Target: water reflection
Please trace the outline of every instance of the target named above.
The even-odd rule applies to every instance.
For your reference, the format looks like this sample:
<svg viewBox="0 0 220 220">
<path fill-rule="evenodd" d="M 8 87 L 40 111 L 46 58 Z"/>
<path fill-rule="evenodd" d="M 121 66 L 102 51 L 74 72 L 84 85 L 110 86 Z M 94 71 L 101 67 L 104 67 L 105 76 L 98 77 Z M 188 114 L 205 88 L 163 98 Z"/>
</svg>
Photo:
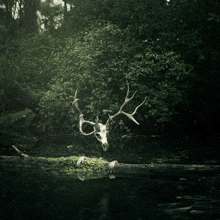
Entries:
<svg viewBox="0 0 220 220">
<path fill-rule="evenodd" d="M 21 169 L 9 171 L 6 167 L 1 167 L 0 192 L 0 219 L 8 219 L 12 220 L 27 219 L 89 219 L 106 220 L 111 219 L 115 220 L 132 219 L 138 220 L 153 219 L 216 219 L 220 219 L 219 176 L 199 178 L 194 179 L 163 177 L 141 177 L 133 178 L 116 176 L 112 179 L 105 177 L 98 179 L 83 179 L 84 181 L 79 180 L 74 177 L 59 175 L 56 173 L 47 173 L 40 170 L 23 170 Z"/>
</svg>

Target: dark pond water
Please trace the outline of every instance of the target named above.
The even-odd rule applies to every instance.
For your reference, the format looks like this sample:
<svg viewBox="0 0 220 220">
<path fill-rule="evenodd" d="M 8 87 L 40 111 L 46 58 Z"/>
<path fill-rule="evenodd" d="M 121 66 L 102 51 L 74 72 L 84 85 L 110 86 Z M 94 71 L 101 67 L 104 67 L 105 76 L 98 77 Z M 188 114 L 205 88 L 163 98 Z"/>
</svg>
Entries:
<svg viewBox="0 0 220 220">
<path fill-rule="evenodd" d="M 115 220 L 132 219 L 136 220 L 157 219 L 213 219 L 220 219 L 220 197 L 219 176 L 212 176 L 192 178 L 156 177 L 149 176 L 132 178 L 126 177 L 117 177 L 111 180 L 107 177 L 99 179 L 93 179 L 82 181 L 74 177 L 60 175 L 55 172 L 46 173 L 41 170 L 24 170 L 20 169 L 14 170 L 1 167 L 0 192 L 0 219 L 18 220 L 33 219 L 75 219 L 79 220 L 84 219 L 94 219 L 98 220 L 111 219 Z"/>
</svg>

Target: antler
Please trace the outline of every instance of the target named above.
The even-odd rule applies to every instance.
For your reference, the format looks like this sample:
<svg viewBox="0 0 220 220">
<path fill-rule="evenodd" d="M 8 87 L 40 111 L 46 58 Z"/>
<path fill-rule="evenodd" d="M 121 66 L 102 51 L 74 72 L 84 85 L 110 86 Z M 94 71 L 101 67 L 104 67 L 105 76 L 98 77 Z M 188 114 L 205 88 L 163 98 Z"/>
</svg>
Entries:
<svg viewBox="0 0 220 220">
<path fill-rule="evenodd" d="M 78 110 L 80 114 L 79 117 L 79 128 L 80 132 L 84 135 L 90 135 L 94 133 L 95 136 L 98 141 L 101 142 L 104 152 L 105 150 L 106 152 L 109 146 L 107 139 L 107 136 L 109 128 L 109 122 L 115 117 L 120 114 L 122 114 L 126 115 L 126 116 L 137 124 L 139 125 L 139 123 L 135 120 L 133 116 L 136 112 L 139 107 L 145 103 L 146 97 L 145 98 L 143 102 L 135 108 L 134 112 L 130 114 L 125 112 L 122 110 L 125 105 L 131 100 L 132 100 L 136 92 L 130 97 L 132 98 L 128 98 L 129 94 L 129 84 L 127 81 L 127 93 L 124 102 L 117 113 L 111 116 L 112 115 L 109 115 L 109 119 L 107 120 L 106 124 L 99 123 L 97 118 L 96 122 L 92 122 L 90 121 L 84 120 L 83 116 L 84 116 L 79 108 L 78 103 L 79 99 L 77 99 L 77 89 L 76 91 L 74 100 L 72 104 L 75 104 L 76 109 Z M 93 126 L 93 131 L 89 133 L 84 133 L 82 129 L 83 123 L 87 123 Z"/>
<path fill-rule="evenodd" d="M 82 127 L 83 123 L 87 123 L 93 126 L 97 125 L 96 124 L 95 122 L 91 122 L 91 121 L 84 120 L 83 116 L 84 116 L 79 108 L 78 103 L 79 98 L 78 100 L 77 97 L 77 91 L 76 89 L 74 100 L 72 104 L 75 104 L 75 106 L 79 112 L 80 113 L 79 118 L 79 128 L 80 132 L 84 135 L 90 135 L 94 133 L 95 131 L 96 133 L 96 131 L 95 127 L 93 127 L 94 129 L 95 130 L 89 133 L 84 133 L 82 129 Z"/>
<path fill-rule="evenodd" d="M 143 102 L 135 108 L 134 112 L 130 114 L 123 111 L 122 110 L 125 105 L 131 100 L 132 100 L 137 91 L 135 91 L 133 95 L 132 94 L 131 98 L 128 98 L 129 94 L 129 84 L 127 80 L 127 92 L 124 103 L 122 105 L 117 113 L 111 116 L 110 114 L 109 117 L 108 122 L 120 114 L 122 114 L 126 115 L 126 116 L 137 124 L 139 125 L 139 124 L 133 116 L 136 112 L 139 107 L 144 104 L 144 103 L 146 99 L 146 96 Z"/>
</svg>

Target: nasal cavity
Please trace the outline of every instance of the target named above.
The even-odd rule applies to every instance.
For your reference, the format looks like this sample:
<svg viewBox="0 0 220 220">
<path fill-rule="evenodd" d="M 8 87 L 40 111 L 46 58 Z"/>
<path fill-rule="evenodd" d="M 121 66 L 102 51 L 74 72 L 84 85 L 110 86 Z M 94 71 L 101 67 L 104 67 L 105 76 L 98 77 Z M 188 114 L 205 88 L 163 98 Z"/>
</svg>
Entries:
<svg viewBox="0 0 220 220">
<path fill-rule="evenodd" d="M 102 144 L 103 150 L 103 151 L 107 151 L 109 147 L 109 144 L 108 143 L 104 143 Z"/>
</svg>

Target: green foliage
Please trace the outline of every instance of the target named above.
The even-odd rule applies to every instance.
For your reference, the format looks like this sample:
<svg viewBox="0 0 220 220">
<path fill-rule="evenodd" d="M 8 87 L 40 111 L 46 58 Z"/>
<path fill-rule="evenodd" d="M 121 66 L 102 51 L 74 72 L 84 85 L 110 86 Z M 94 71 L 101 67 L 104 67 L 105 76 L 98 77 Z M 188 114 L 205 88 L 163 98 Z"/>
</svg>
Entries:
<svg viewBox="0 0 220 220">
<path fill-rule="evenodd" d="M 33 0 L 29 5 L 26 1 L 0 1 L 1 22 L 0 31 L 0 108 L 2 116 L 10 111 L 19 111 L 29 108 L 37 114 L 39 110 L 42 121 L 38 125 L 42 131 L 55 136 L 75 133 L 77 126 L 77 113 L 71 104 L 74 98 L 74 94 L 77 88 L 80 107 L 86 118 L 94 121 L 96 116 L 100 116 L 100 121 L 105 123 L 109 114 L 117 112 L 123 102 L 126 92 L 126 79 L 130 84 L 131 93 L 138 91 L 131 103 L 126 106 L 126 111 L 130 112 L 147 97 L 146 102 L 138 111 L 135 117 L 143 126 L 142 131 L 152 126 L 151 133 L 157 133 L 153 124 L 167 126 L 167 122 L 177 130 L 191 132 L 203 128 L 203 133 L 209 128 L 209 132 L 218 135 L 219 121 L 220 97 L 219 87 L 220 79 L 218 72 L 219 66 L 219 31 L 220 25 L 219 18 L 220 4 L 214 0 L 188 1 L 190 0 L 177 1 L 151 0 L 147 1 L 137 0 L 104 0 L 73 0 L 63 1 L 68 5 L 53 5 L 48 1 Z M 136 129 L 135 125 L 125 117 L 119 117 L 120 125 L 112 124 L 113 129 L 120 128 L 121 133 L 130 133 Z"/>
<path fill-rule="evenodd" d="M 155 51 L 155 45 L 151 46 L 147 45 L 145 49 L 141 54 L 136 54 L 130 64 L 128 71 L 128 78 L 140 91 L 138 95 L 147 97 L 145 106 L 146 105 L 149 110 L 147 114 L 144 114 L 148 117 L 156 117 L 158 122 L 162 122 L 169 121 L 171 116 L 174 114 L 173 107 L 181 103 L 187 103 L 187 99 L 186 92 L 189 87 L 189 83 L 191 67 L 183 62 L 180 57 L 174 52 L 167 52 L 162 49 L 157 47 Z"/>
<path fill-rule="evenodd" d="M 25 109 L 25 110 L 17 112 L 5 114 L 0 117 L 0 133 L 1 137 L 0 142 L 1 148 L 5 147 L 9 147 L 11 145 L 15 143 L 19 143 L 32 145 L 36 140 L 30 133 L 30 130 L 31 124 L 35 116 L 35 114 L 29 109 Z"/>
<path fill-rule="evenodd" d="M 54 55 L 60 51 L 62 51 L 61 47 L 62 45 L 59 40 L 55 39 L 50 35 L 46 34 L 40 34 L 31 37 L 18 39 L 12 39 L 10 45 L 5 45 L 5 51 L 2 53 L 0 53 L 1 58 L 0 65 L 1 65 L 0 72 L 0 87 L 1 91 L 0 96 L 0 110 L 3 115 L 5 111 L 19 110 L 18 111 L 28 108 L 32 109 L 36 114 L 38 111 L 38 103 L 41 97 L 46 90 L 47 92 L 47 87 L 48 83 L 53 76 L 56 75 L 56 59 L 54 59 Z"/>
<path fill-rule="evenodd" d="M 13 113 L 4 115 L 0 117 L 0 126 L 6 128 L 12 128 L 16 129 L 16 128 L 20 127 L 21 130 L 26 129 L 35 116 L 35 114 L 29 109 L 25 109 L 25 110 L 18 112 Z"/>
<path fill-rule="evenodd" d="M 41 17 L 40 23 L 42 31 L 48 31 L 51 33 L 55 32 L 56 30 L 61 24 L 63 20 L 64 15 L 63 14 L 63 9 L 61 5 L 57 5 L 51 4 L 51 1 L 49 0 L 45 0 L 47 1 L 41 1 L 40 5 L 40 9 Z"/>
<path fill-rule="evenodd" d="M 163 122 L 168 121 L 173 113 L 172 108 L 180 102 L 186 102 L 185 92 L 188 87 L 187 78 L 190 71 L 190 67 L 186 66 L 178 55 L 173 52 L 168 52 L 164 51 L 153 42 L 149 42 L 137 43 L 131 46 L 130 45 L 133 41 L 127 37 L 127 32 L 118 28 L 118 26 L 107 23 L 93 28 L 93 31 L 86 32 L 84 36 L 77 39 L 67 39 L 64 52 L 57 53 L 55 58 L 58 63 L 57 75 L 52 79 L 50 90 L 48 90 L 40 101 L 41 113 L 45 119 L 43 123 L 47 124 L 50 131 L 61 130 L 66 130 L 71 127 L 71 123 L 77 123 L 77 117 L 71 103 L 74 99 L 74 94 L 77 88 L 79 89 L 78 94 L 80 108 L 87 116 L 85 117 L 95 120 L 96 115 L 103 115 L 102 121 L 105 122 L 109 113 L 118 111 L 124 99 L 126 92 L 126 78 L 131 84 L 131 93 L 136 89 L 139 91 L 128 107 L 128 111 L 133 111 L 137 105 L 141 103 L 146 95 L 147 99 L 146 104 L 142 107 L 142 117 L 137 113 L 138 120 L 143 123 L 148 117 L 154 117 L 159 122 Z"/>
<path fill-rule="evenodd" d="M 47 84 L 53 76 L 57 74 L 56 70 L 57 66 L 55 57 L 57 52 L 58 54 L 62 49 L 63 43 L 58 39 L 54 39 L 53 35 L 43 34 L 39 34 L 24 40 L 17 42 L 20 43 L 20 47 L 21 56 L 16 59 L 17 63 L 16 62 L 17 68 L 17 74 L 19 74 L 18 80 L 22 82 L 36 90 L 36 89 L 45 91 L 47 88 Z"/>
</svg>

